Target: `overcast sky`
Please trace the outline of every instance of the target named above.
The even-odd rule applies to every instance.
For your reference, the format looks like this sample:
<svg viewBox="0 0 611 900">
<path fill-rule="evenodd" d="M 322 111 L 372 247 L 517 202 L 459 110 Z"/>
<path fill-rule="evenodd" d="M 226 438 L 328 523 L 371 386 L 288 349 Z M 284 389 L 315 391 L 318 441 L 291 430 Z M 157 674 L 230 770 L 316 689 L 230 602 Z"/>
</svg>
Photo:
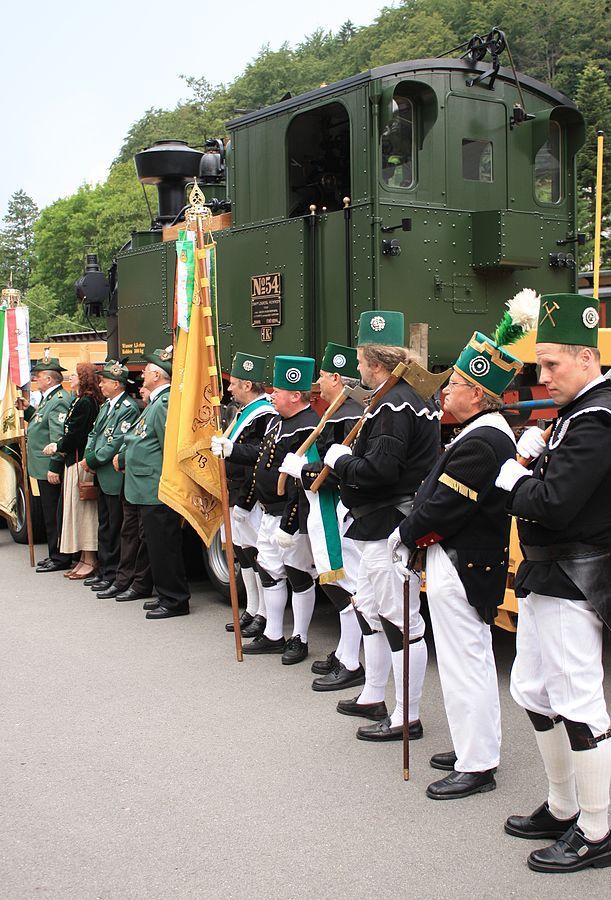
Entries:
<svg viewBox="0 0 611 900">
<path fill-rule="evenodd" d="M 309 0 L 297 3 L 285 0 L 231 0 L 227 3 L 173 3 L 166 0 L 147 0 L 143 3 L 108 0 L 96 5 L 74 0 L 30 0 L 25 4 L 4 2 L 0 16 L 2 44 L 0 52 L 0 115 L 2 142 L 0 173 L 0 220 L 6 213 L 9 198 L 18 188 L 26 191 L 40 208 L 75 191 L 81 183 L 102 181 L 130 126 L 150 107 L 172 108 L 190 93 L 180 74 L 204 76 L 213 84 L 231 82 L 266 42 L 275 50 L 286 40 L 293 46 L 317 28 L 335 31 L 349 18 L 356 25 L 370 24 L 383 6 L 393 6 L 392 0 Z"/>
</svg>

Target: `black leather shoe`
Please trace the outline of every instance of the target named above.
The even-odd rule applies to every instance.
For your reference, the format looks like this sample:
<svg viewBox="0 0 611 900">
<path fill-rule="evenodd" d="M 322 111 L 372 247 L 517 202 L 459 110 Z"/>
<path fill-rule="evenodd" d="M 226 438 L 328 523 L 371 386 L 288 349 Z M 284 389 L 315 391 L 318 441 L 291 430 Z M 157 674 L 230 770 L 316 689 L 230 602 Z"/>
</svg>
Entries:
<svg viewBox="0 0 611 900">
<path fill-rule="evenodd" d="M 155 599 L 148 600 L 143 603 L 143 610 L 150 610 L 155 609 L 159 606 L 159 602 L 158 598 L 153 598 Z"/>
<path fill-rule="evenodd" d="M 95 585 L 96 589 L 103 589 L 96 587 L 99 585 L 106 581 L 100 574 L 97 573 L 89 576 L 83 580 L 83 585 L 89 587 L 94 587 Z M 110 583 L 108 581 L 108 586 Z"/>
<path fill-rule="evenodd" d="M 245 610 L 242 613 L 239 618 L 239 622 L 241 631 L 248 625 L 253 622 L 254 618 L 252 615 Z M 227 632 L 234 633 L 234 626 L 233 621 L 225 625 L 225 629 Z"/>
<path fill-rule="evenodd" d="M 241 630 L 242 637 L 256 637 L 263 634 L 268 620 L 263 616 L 256 614 L 252 621 L 252 622 Z"/>
<path fill-rule="evenodd" d="M 588 867 L 601 868 L 611 866 L 611 831 L 601 841 L 589 841 L 578 826 L 574 824 L 556 843 L 549 847 L 534 851 L 528 856 L 527 863 L 530 869 L 541 872 L 574 872 Z"/>
<path fill-rule="evenodd" d="M 52 561 L 50 557 L 45 557 L 45 558 L 38 561 L 36 563 L 37 566 L 40 566 L 44 564 L 48 563 Z"/>
<path fill-rule="evenodd" d="M 121 593 L 121 589 L 112 584 L 110 586 L 97 592 L 96 597 L 100 599 L 109 599 L 113 598 L 117 596 L 117 594 Z"/>
<path fill-rule="evenodd" d="M 425 793 L 430 799 L 443 800 L 459 799 L 473 794 L 491 791 L 497 787 L 492 770 L 481 772 L 460 772 L 454 771 L 444 778 L 429 785 Z"/>
<path fill-rule="evenodd" d="M 388 711 L 384 701 L 374 703 L 358 704 L 359 697 L 356 697 L 351 700 L 339 701 L 336 708 L 338 712 L 345 715 L 361 717 L 375 721 L 379 721 L 388 717 Z"/>
<path fill-rule="evenodd" d="M 70 568 L 70 563 L 60 563 L 52 560 L 48 560 L 50 561 L 44 563 L 37 566 L 35 571 L 38 573 L 42 573 L 62 571 L 66 570 Z"/>
<path fill-rule="evenodd" d="M 265 654 L 284 653 L 285 643 L 284 637 L 273 641 L 263 634 L 254 639 L 251 643 L 243 646 L 243 652 L 246 654 Z"/>
<path fill-rule="evenodd" d="M 101 580 L 93 583 L 90 587 L 93 592 L 100 592 L 108 590 L 112 586 L 112 582 L 106 579 Z"/>
<path fill-rule="evenodd" d="M 365 672 L 361 665 L 355 670 L 349 670 L 341 663 L 326 675 L 315 679 L 312 684 L 313 691 L 334 691 L 364 684 L 365 680 Z"/>
<path fill-rule="evenodd" d="M 506 833 L 523 838 L 530 839 L 557 838 L 561 837 L 577 822 L 578 814 L 566 820 L 560 820 L 552 814 L 546 801 L 529 816 L 509 816 L 504 825 Z"/>
<path fill-rule="evenodd" d="M 457 758 L 457 754 L 453 751 L 435 754 L 430 758 L 430 766 L 433 768 L 446 771 L 453 771 Z"/>
<path fill-rule="evenodd" d="M 128 587 L 128 589 L 120 593 L 116 594 L 115 600 L 119 602 L 127 601 L 144 600 L 148 599 L 149 595 L 143 595 L 132 589 Z"/>
<path fill-rule="evenodd" d="M 281 659 L 282 664 L 286 665 L 290 665 L 298 663 L 306 659 L 308 655 L 308 644 L 301 641 L 300 635 L 294 635 L 286 643 L 285 649 Z"/>
<path fill-rule="evenodd" d="M 189 614 L 190 610 L 188 605 L 174 609 L 169 609 L 161 605 L 157 605 L 154 609 L 149 610 L 146 614 L 146 619 L 164 619 L 177 616 L 181 616 Z"/>
<path fill-rule="evenodd" d="M 358 740 L 362 740 L 375 742 L 400 741 L 403 739 L 403 726 L 392 726 L 390 716 L 372 726 L 363 726 L 358 729 L 356 735 Z M 423 738 L 423 728 L 419 719 L 409 724 L 409 741 Z"/>
<path fill-rule="evenodd" d="M 340 664 L 334 651 L 327 656 L 326 660 L 322 660 L 314 661 L 311 667 L 312 673 L 317 674 L 324 675 L 328 674 Z"/>
</svg>

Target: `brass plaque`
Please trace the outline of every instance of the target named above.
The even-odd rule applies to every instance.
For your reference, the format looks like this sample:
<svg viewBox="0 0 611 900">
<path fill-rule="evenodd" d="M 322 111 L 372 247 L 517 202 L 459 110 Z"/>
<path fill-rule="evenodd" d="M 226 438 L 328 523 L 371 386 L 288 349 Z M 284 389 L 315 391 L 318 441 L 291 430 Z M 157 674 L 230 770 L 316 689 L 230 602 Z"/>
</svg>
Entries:
<svg viewBox="0 0 611 900">
<path fill-rule="evenodd" d="M 273 339 L 273 328 L 270 326 L 261 326 L 261 342 L 271 342 Z"/>
<path fill-rule="evenodd" d="M 280 272 L 251 277 L 251 325 L 258 328 L 280 326 L 282 319 L 282 284 Z M 267 340 L 263 336 L 262 331 L 262 340 Z"/>
</svg>

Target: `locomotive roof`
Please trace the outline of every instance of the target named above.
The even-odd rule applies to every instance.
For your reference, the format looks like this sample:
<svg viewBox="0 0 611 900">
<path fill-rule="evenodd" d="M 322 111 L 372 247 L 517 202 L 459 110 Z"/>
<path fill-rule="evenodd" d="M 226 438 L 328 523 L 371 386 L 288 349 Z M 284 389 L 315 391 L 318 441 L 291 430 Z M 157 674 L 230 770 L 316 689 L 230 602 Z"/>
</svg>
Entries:
<svg viewBox="0 0 611 900">
<path fill-rule="evenodd" d="M 229 121 L 226 126 L 232 130 L 287 110 L 301 106 L 304 102 L 321 99 L 327 96 L 336 95 L 338 91 L 354 87 L 379 78 L 424 70 L 451 71 L 461 71 L 479 73 L 486 72 L 490 65 L 483 63 L 472 63 L 465 59 L 431 58 L 395 63 L 375 68 L 367 71 L 245 114 Z M 549 100 L 576 110 L 576 105 L 570 98 L 532 77 L 517 72 L 520 85 L 532 92 L 538 93 Z M 513 70 L 500 66 L 497 77 L 505 81 L 514 82 Z"/>
</svg>

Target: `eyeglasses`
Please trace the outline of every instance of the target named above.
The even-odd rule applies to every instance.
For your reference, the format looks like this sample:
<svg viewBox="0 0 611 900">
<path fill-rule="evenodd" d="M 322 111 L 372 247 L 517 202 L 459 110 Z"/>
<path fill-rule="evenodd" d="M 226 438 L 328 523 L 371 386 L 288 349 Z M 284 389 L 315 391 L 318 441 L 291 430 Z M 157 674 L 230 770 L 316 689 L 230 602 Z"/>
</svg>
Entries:
<svg viewBox="0 0 611 900">
<path fill-rule="evenodd" d="M 466 382 L 460 381 L 455 381 L 449 380 L 446 386 L 446 390 L 448 389 L 452 390 L 456 387 L 460 387 L 460 386 L 464 387 L 473 388 L 477 386 Z"/>
</svg>

